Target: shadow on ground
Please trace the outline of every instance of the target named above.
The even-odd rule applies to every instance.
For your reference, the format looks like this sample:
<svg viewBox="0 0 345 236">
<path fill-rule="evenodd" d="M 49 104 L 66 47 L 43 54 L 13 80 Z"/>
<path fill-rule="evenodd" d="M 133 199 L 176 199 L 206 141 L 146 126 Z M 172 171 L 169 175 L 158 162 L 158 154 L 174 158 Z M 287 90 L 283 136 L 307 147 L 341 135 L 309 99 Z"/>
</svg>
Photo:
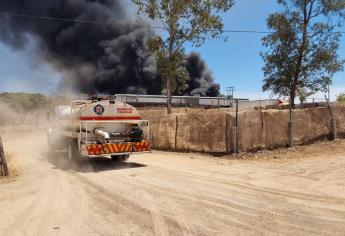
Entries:
<svg viewBox="0 0 345 236">
<path fill-rule="evenodd" d="M 51 164 L 52 164 L 54 168 L 66 171 L 85 173 L 106 171 L 126 169 L 137 168 L 145 167 L 146 165 L 141 164 L 128 161 L 125 162 L 121 161 L 115 161 L 110 159 L 104 158 L 96 158 L 85 160 L 81 162 L 77 162 L 68 159 L 62 154 L 51 155 L 47 153 L 41 153 L 45 157 L 41 159 Z"/>
</svg>

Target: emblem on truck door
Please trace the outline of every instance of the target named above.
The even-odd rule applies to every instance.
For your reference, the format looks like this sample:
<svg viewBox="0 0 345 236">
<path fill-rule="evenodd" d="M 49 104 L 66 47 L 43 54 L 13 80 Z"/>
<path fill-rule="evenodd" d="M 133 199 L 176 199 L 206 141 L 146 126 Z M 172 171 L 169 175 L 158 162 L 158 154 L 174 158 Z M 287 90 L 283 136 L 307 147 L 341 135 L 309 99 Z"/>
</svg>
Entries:
<svg viewBox="0 0 345 236">
<path fill-rule="evenodd" d="M 94 107 L 94 112 L 98 115 L 102 115 L 103 114 L 105 110 L 103 106 L 99 104 Z"/>
</svg>

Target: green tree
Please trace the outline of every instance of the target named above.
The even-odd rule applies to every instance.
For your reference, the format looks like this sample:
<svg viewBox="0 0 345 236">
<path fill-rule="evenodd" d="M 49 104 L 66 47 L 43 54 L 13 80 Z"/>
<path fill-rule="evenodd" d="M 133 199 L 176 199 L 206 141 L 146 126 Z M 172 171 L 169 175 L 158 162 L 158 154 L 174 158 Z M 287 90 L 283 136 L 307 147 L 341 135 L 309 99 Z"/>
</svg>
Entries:
<svg viewBox="0 0 345 236">
<path fill-rule="evenodd" d="M 166 83 L 167 104 L 167 108 L 169 115 L 171 112 L 171 100 L 174 87 L 179 90 L 178 86 L 185 86 L 186 72 L 181 66 L 184 59 L 184 44 L 189 41 L 194 47 L 199 47 L 209 38 L 216 38 L 221 36 L 223 25 L 221 18 L 221 14 L 229 10 L 234 4 L 234 0 L 210 0 L 206 1 L 192 0 L 131 0 L 139 6 L 138 15 L 142 12 L 146 14 L 150 19 L 160 21 L 164 30 L 167 34 L 166 38 L 162 36 L 157 36 L 149 40 L 148 44 L 151 51 L 156 53 L 158 66 L 161 75 Z"/>
<path fill-rule="evenodd" d="M 345 93 L 342 93 L 338 95 L 336 100 L 339 102 L 345 102 Z"/>
<path fill-rule="evenodd" d="M 342 0 L 276 0 L 285 9 L 279 13 L 275 13 L 270 15 L 267 20 L 267 27 L 274 32 L 262 38 L 262 44 L 269 49 L 266 53 L 261 53 L 265 63 L 263 70 L 265 78 L 264 77 L 263 91 L 269 90 L 276 94 L 283 96 L 289 96 L 290 100 L 291 108 L 294 109 L 296 96 L 301 95 L 303 100 L 305 95 L 310 95 L 316 92 L 327 90 L 327 85 L 331 83 L 332 76 L 343 69 L 343 65 L 344 61 L 339 60 L 337 53 L 339 46 L 340 33 L 335 32 L 344 19 L 345 7 L 345 2 Z"/>
</svg>

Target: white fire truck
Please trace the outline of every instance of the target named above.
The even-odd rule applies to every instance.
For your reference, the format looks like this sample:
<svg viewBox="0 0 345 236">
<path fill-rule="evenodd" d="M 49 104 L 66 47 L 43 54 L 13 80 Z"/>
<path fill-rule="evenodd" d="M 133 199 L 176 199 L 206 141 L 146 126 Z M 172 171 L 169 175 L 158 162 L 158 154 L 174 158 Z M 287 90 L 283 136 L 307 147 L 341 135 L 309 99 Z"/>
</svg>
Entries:
<svg viewBox="0 0 345 236">
<path fill-rule="evenodd" d="M 150 145 L 146 138 L 149 128 L 149 124 L 147 120 L 142 120 L 137 109 L 130 105 L 122 102 L 116 101 L 115 97 L 101 98 L 97 97 L 86 100 L 77 100 L 73 101 L 71 106 L 61 106 L 57 108 L 58 121 L 55 127 L 48 130 L 48 141 L 49 149 L 52 153 L 58 150 L 67 150 L 67 155 L 69 159 L 80 160 L 87 158 L 100 157 L 106 157 L 116 159 L 127 160 L 131 153 L 150 152 Z"/>
</svg>

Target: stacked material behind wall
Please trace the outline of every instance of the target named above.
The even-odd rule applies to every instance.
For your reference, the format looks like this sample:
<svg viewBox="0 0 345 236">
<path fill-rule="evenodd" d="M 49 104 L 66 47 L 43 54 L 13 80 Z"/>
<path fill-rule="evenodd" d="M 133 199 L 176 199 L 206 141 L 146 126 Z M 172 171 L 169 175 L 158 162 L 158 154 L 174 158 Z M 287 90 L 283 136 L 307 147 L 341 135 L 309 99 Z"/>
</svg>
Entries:
<svg viewBox="0 0 345 236">
<path fill-rule="evenodd" d="M 150 121 L 150 137 L 153 148 L 162 150 L 191 151 L 215 153 L 222 153 L 231 152 L 234 148 L 233 129 L 236 125 L 235 113 L 225 109 L 218 109 L 216 110 L 188 110 L 170 115 L 160 112 L 143 112 L 143 116 Z M 288 145 L 288 132 L 289 110 L 275 110 L 256 110 L 240 111 L 238 114 L 238 146 L 240 150 L 245 151 L 267 148 L 283 147 Z M 295 144 L 302 144 L 329 137 L 331 133 L 331 118 L 329 110 L 321 107 L 317 108 L 301 109 L 292 111 L 293 123 L 293 139 Z M 332 107 L 336 119 L 338 132 L 340 134 L 345 134 L 345 107 L 337 105 Z"/>
</svg>

